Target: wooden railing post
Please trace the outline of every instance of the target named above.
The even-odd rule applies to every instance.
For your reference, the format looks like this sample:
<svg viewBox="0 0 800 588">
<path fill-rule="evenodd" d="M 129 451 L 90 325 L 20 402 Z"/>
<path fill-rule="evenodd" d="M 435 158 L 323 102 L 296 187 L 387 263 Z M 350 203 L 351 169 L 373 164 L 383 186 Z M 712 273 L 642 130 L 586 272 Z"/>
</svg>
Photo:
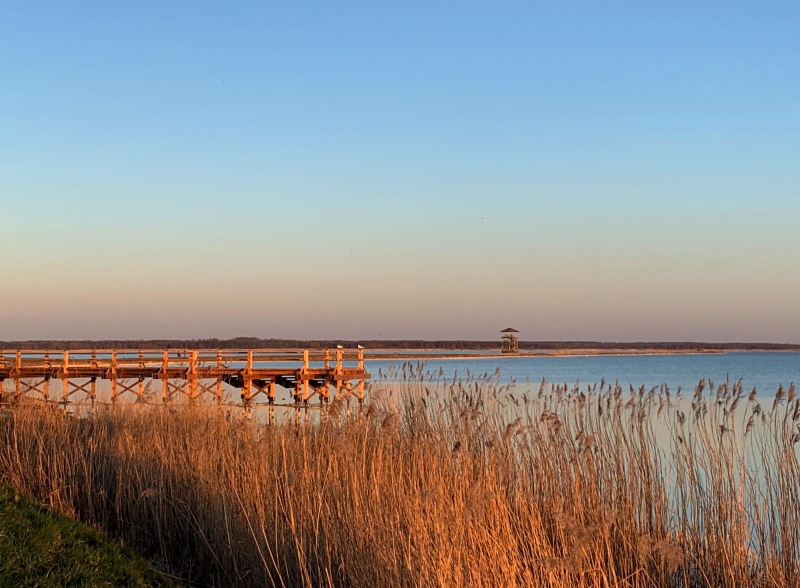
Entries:
<svg viewBox="0 0 800 588">
<path fill-rule="evenodd" d="M 194 402 L 197 396 L 197 367 L 198 351 L 193 349 L 190 353 L 190 360 L 188 374 L 189 372 L 189 383 L 190 401 Z"/>
<path fill-rule="evenodd" d="M 301 387 L 302 401 L 307 402 L 310 396 L 309 389 L 308 372 L 310 368 L 309 361 L 309 350 L 305 349 L 303 352 L 303 366 L 301 372 Z"/>
<path fill-rule="evenodd" d="M 222 350 L 217 350 L 217 368 L 216 393 L 216 399 L 218 404 L 222 404 L 223 388 L 223 383 L 221 375 L 220 376 L 223 365 L 222 356 Z"/>
<path fill-rule="evenodd" d="M 92 375 L 90 382 L 90 392 L 91 402 L 94 406 L 96 399 L 96 376 Z M 90 367 L 97 369 L 98 367 L 97 356 L 97 352 L 93 348 L 90 355 Z"/>
<path fill-rule="evenodd" d="M 19 400 L 21 396 L 21 379 L 22 357 L 22 352 L 17 350 L 16 354 L 16 358 L 15 393 L 15 400 Z"/>
<path fill-rule="evenodd" d="M 112 349 L 111 356 L 111 362 L 109 371 L 109 375 L 111 391 L 111 397 L 112 403 L 116 403 L 118 395 L 117 388 L 117 351 Z"/>
<path fill-rule="evenodd" d="M 45 400 L 49 400 L 50 396 L 49 391 L 49 383 L 50 377 L 49 373 L 45 373 L 44 378 L 42 384 L 42 395 Z M 43 358 L 45 372 L 52 368 L 49 355 L 49 351 L 45 351 Z"/>
<path fill-rule="evenodd" d="M 249 408 L 251 399 L 253 360 L 253 351 L 248 349 L 247 354 L 246 367 L 243 374 L 243 387 L 241 396 L 243 405 L 245 408 Z"/>
<path fill-rule="evenodd" d="M 169 400 L 169 351 L 165 349 L 162 353 L 162 364 L 160 377 L 162 381 L 162 403 L 167 403 Z"/>
<path fill-rule="evenodd" d="M 340 398 L 341 394 L 342 381 L 341 377 L 343 372 L 342 354 L 342 349 L 337 349 L 336 354 L 336 367 L 334 373 L 336 389 L 336 397 L 337 401 Z"/>
<path fill-rule="evenodd" d="M 62 399 L 65 406 L 68 402 L 69 396 L 70 395 L 69 390 L 69 351 L 64 351 L 62 359 Z"/>
<path fill-rule="evenodd" d="M 363 403 L 364 395 L 364 380 L 362 376 L 358 382 L 356 390 L 356 396 L 360 405 Z M 358 353 L 358 368 L 360 373 L 363 374 L 365 370 L 364 361 L 364 349 L 359 346 Z"/>
</svg>

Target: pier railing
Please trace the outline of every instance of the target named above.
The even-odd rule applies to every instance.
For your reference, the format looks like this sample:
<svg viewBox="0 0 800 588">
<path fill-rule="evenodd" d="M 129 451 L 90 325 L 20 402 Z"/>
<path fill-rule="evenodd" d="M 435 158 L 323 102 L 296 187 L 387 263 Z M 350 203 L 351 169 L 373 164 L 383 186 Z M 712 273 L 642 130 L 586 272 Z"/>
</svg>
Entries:
<svg viewBox="0 0 800 588">
<path fill-rule="evenodd" d="M 276 385 L 288 389 L 296 403 L 307 403 L 316 394 L 322 402 L 328 402 L 334 389 L 337 397 L 353 392 L 359 400 L 363 400 L 364 382 L 371 377 L 364 368 L 364 349 L 300 350 L 227 349 L 213 350 L 184 349 L 152 350 L 0 350 L 0 399 L 10 399 L 5 380 L 12 380 L 11 399 L 18 400 L 26 395 L 50 399 L 50 381 L 61 380 L 61 401 L 67 403 L 75 393 L 85 393 L 91 401 L 97 400 L 97 381 L 107 380 L 110 384 L 110 400 L 114 402 L 127 391 L 142 399 L 147 378 L 160 381 L 162 401 L 167 402 L 180 393 L 194 401 L 207 392 L 221 402 L 224 385 L 240 390 L 242 403 L 248 405 L 258 394 L 264 394 L 269 403 L 274 403 Z"/>
</svg>

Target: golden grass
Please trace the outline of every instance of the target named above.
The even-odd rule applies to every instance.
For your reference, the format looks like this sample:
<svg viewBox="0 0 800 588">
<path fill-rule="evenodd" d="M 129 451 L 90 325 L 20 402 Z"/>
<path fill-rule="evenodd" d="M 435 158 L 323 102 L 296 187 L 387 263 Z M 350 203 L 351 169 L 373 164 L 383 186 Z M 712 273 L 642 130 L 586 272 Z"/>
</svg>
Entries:
<svg viewBox="0 0 800 588">
<path fill-rule="evenodd" d="M 800 503 L 797 444 L 800 406 L 793 387 L 763 407 L 738 384 L 702 385 L 685 400 L 667 389 L 627 390 L 601 383 L 587 388 L 545 385 L 523 394 L 518 386 L 501 386 L 493 375 L 446 381 L 409 364 L 375 383 L 363 409 L 336 402 L 316 423 L 296 426 L 290 422 L 269 426 L 219 407 L 107 407 L 81 418 L 21 403 L 0 418 L 0 475 L 17 488 L 134 545 L 174 573 L 202 585 L 265 586 L 797 586 L 800 579 Z"/>
</svg>

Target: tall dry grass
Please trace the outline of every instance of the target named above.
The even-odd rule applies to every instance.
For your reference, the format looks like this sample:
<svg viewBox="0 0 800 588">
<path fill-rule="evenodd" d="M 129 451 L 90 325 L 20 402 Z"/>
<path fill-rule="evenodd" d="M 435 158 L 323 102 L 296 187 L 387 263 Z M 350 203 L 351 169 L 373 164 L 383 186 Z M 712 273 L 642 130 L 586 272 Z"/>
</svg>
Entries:
<svg viewBox="0 0 800 588">
<path fill-rule="evenodd" d="M 0 474 L 19 489 L 129 542 L 174 573 L 200 585 L 271 586 L 798 586 L 800 531 L 797 442 L 800 437 L 800 404 L 793 386 L 763 405 L 739 383 L 703 383 L 685 398 L 667 388 L 628 390 L 604 382 L 588 387 L 544 384 L 528 392 L 488 375 L 448 381 L 408 363 L 375 384 L 362 411 L 338 401 L 314 423 L 295 426 L 291 420 L 270 426 L 217 407 L 120 406 L 100 409 L 81 418 L 24 403 L 6 411 L 0 423 Z"/>
</svg>

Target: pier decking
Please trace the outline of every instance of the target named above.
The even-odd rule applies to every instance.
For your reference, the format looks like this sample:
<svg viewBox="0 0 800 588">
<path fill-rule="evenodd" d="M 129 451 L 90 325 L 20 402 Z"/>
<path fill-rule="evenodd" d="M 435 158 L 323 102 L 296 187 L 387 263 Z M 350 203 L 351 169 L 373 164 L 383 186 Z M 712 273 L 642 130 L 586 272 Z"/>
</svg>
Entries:
<svg viewBox="0 0 800 588">
<path fill-rule="evenodd" d="M 98 381 L 108 381 L 108 398 L 113 403 L 123 397 L 141 402 L 154 381 L 163 403 L 180 396 L 191 401 L 211 399 L 221 403 L 226 386 L 240 391 L 241 404 L 248 408 L 259 396 L 269 404 L 275 404 L 276 385 L 289 390 L 295 403 L 306 404 L 316 395 L 322 403 L 352 393 L 359 401 L 363 401 L 365 381 L 371 377 L 364 368 L 364 349 L 351 349 L 286 351 L 264 350 L 93 350 L 63 351 L 41 350 L 0 350 L 0 400 L 7 401 L 29 397 L 70 403 L 76 394 L 94 403 L 98 398 Z M 60 390 L 56 398 L 51 397 L 50 382 L 60 380 Z"/>
</svg>

